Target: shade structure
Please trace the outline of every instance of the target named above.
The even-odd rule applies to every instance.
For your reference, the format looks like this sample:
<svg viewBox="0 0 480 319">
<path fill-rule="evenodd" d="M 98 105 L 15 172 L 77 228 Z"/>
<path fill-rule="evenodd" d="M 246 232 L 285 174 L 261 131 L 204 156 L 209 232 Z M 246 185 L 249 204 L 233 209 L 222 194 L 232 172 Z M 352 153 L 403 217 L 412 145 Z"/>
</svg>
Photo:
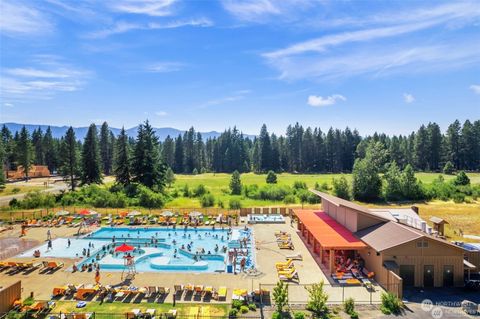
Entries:
<svg viewBox="0 0 480 319">
<path fill-rule="evenodd" d="M 120 212 L 118 215 L 121 217 L 126 217 L 128 214 L 128 212 L 124 211 L 125 212 Z"/>
<path fill-rule="evenodd" d="M 129 252 L 134 250 L 134 247 L 126 244 L 125 243 L 115 248 L 115 252 Z"/>
<path fill-rule="evenodd" d="M 142 213 L 138 211 L 135 210 L 128 213 L 128 215 L 129 217 L 142 215 Z"/>
<path fill-rule="evenodd" d="M 334 219 L 324 212 L 316 212 L 309 210 L 295 210 L 294 212 L 299 220 L 324 249 L 334 249 L 355 250 L 368 247 L 364 242 L 359 239 L 345 227 L 339 223 Z"/>
<path fill-rule="evenodd" d="M 189 213 L 189 216 L 192 217 L 199 217 L 203 215 L 201 212 L 195 211 L 193 211 Z"/>
<path fill-rule="evenodd" d="M 56 211 L 55 216 L 66 216 L 70 214 L 68 211 L 62 210 L 57 212 Z"/>
<path fill-rule="evenodd" d="M 165 211 L 161 213 L 161 216 L 168 217 L 170 217 L 174 215 L 174 213 L 170 211 Z"/>
<path fill-rule="evenodd" d="M 90 215 L 91 213 L 89 210 L 85 209 L 82 210 L 77 214 L 85 216 L 87 215 Z"/>
</svg>

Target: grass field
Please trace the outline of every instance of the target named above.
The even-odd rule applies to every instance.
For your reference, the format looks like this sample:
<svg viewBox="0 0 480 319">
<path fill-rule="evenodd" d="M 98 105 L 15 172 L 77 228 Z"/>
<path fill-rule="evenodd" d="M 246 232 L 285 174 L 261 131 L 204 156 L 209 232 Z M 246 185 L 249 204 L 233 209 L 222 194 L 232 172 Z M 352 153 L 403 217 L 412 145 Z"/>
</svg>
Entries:
<svg viewBox="0 0 480 319">
<path fill-rule="evenodd" d="M 88 302 L 86 307 L 80 309 L 76 308 L 77 301 L 57 301 L 56 307 L 54 308 L 53 312 L 57 313 L 61 312 L 63 313 L 80 312 L 94 312 L 101 317 L 108 317 L 108 314 L 120 314 L 128 312 L 134 309 L 140 309 L 143 313 L 148 309 L 155 309 L 158 314 L 174 308 L 171 303 L 126 303 L 118 302 L 110 303 Z M 177 303 L 175 307 L 178 311 L 177 316 L 185 316 L 189 315 L 189 309 L 192 307 L 199 307 L 201 306 L 210 308 L 210 312 L 212 316 L 226 316 L 228 309 L 228 305 L 224 304 L 211 304 L 207 305 L 203 304 L 195 304 L 191 303 L 187 304 Z M 103 316 L 100 314 L 106 314 Z"/>
<path fill-rule="evenodd" d="M 208 174 L 190 175 L 176 175 L 176 180 L 173 187 L 182 187 L 187 183 L 191 189 L 200 184 L 205 185 L 215 197 L 216 201 L 221 200 L 227 208 L 230 198 L 236 198 L 241 199 L 243 207 L 277 206 L 280 205 L 284 206 L 283 202 L 268 201 L 251 199 L 238 196 L 233 196 L 229 194 L 229 183 L 231 175 L 222 173 L 220 174 L 206 173 Z M 326 183 L 330 186 L 333 178 L 338 178 L 343 175 L 351 182 L 351 174 L 285 174 L 277 174 L 278 185 L 282 184 L 292 186 L 295 181 L 304 181 L 310 189 L 317 183 L 321 184 Z M 182 207 L 197 208 L 201 206 L 198 198 L 181 198 L 177 198 L 166 205 L 171 208 L 178 208 Z M 241 175 L 241 180 L 244 185 L 255 184 L 261 186 L 266 184 L 265 180 L 266 174 L 261 174 L 247 173 Z M 416 173 L 417 178 L 424 183 L 430 183 L 441 174 L 434 173 Z M 468 173 L 472 183 L 480 183 L 480 173 Z M 442 175 L 446 181 L 455 177 L 452 175 Z"/>
<path fill-rule="evenodd" d="M 6 196 L 8 195 L 26 193 L 32 191 L 36 191 L 41 190 L 46 188 L 43 186 L 34 185 L 30 186 L 24 185 L 17 185 L 7 184 L 4 189 L 0 189 L 0 196 Z"/>
</svg>

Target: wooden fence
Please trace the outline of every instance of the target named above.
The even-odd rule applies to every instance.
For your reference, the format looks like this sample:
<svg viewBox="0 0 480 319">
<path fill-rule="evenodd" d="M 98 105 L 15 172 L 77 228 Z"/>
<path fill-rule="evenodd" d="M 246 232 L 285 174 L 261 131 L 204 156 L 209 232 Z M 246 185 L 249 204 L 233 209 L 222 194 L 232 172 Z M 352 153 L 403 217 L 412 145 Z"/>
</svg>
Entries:
<svg viewBox="0 0 480 319">
<path fill-rule="evenodd" d="M 5 313 L 9 311 L 12 307 L 15 300 L 17 300 L 21 299 L 21 281 L 17 281 L 17 282 L 7 287 L 0 287 L 0 313 Z"/>
</svg>

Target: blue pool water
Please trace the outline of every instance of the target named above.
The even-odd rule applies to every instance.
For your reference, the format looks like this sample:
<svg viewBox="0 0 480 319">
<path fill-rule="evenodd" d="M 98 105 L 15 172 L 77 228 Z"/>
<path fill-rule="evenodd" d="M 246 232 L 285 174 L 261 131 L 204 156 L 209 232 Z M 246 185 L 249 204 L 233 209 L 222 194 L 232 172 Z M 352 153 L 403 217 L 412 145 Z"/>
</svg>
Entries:
<svg viewBox="0 0 480 319">
<path fill-rule="evenodd" d="M 67 248 L 67 239 L 61 238 L 54 240 L 52 244 L 53 250 L 47 251 L 46 244 L 24 253 L 22 257 L 32 256 L 35 249 L 40 249 L 42 256 L 71 258 L 79 256 L 83 259 L 78 265 L 79 269 L 83 264 L 95 262 L 99 264 L 102 270 L 115 271 L 124 271 L 124 253 L 115 253 L 113 248 L 124 243 L 135 247 L 134 256 L 136 272 L 222 272 L 231 268 L 226 266 L 232 264 L 236 259 L 236 270 L 240 271 L 240 262 L 245 257 L 246 269 L 254 267 L 254 244 L 253 233 L 250 228 L 217 229 L 201 228 L 196 229 L 179 227 L 175 230 L 171 228 L 118 228 L 104 227 L 80 239 L 71 239 L 71 246 Z M 82 255 L 84 250 L 90 249 L 90 257 Z M 232 258 L 237 253 L 237 259 Z"/>
</svg>

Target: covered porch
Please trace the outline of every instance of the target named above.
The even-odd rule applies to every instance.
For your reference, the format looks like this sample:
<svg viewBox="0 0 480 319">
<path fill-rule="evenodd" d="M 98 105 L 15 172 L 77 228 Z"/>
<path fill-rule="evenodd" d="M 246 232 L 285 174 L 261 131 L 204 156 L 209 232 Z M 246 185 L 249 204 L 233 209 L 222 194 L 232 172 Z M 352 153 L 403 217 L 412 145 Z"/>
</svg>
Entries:
<svg viewBox="0 0 480 319">
<path fill-rule="evenodd" d="M 334 274 L 343 269 L 353 266 L 353 262 L 358 256 L 355 252 L 367 248 L 366 244 L 357 238 L 346 228 L 324 212 L 309 210 L 294 210 L 294 214 L 297 220 L 297 226 L 301 235 L 309 246 L 311 252 L 314 256 L 318 256 L 324 268 L 328 270 L 329 274 Z"/>
</svg>

